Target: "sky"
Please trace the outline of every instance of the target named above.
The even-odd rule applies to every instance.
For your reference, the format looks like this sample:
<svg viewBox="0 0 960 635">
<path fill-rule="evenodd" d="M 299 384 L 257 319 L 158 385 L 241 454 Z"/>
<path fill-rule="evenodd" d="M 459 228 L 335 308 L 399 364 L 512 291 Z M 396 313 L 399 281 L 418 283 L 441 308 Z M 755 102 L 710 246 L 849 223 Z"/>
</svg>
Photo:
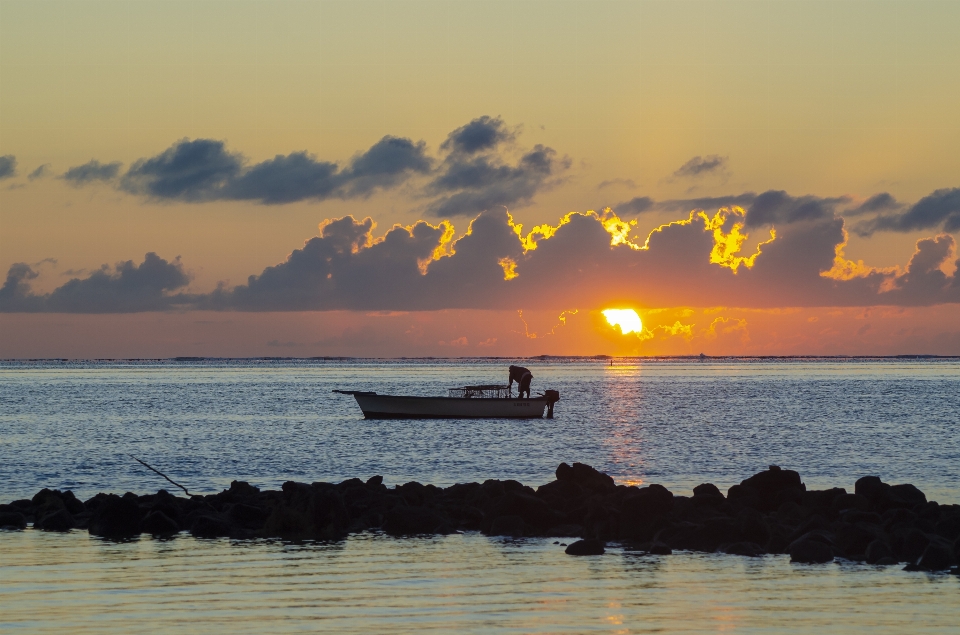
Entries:
<svg viewBox="0 0 960 635">
<path fill-rule="evenodd" d="M 847 355 L 960 354 L 960 151 L 960 3 L 949 1 L 470 2 L 0 1 L 0 269 L 0 358 L 101 358 L 203 356 Z M 611 308 L 636 310 L 644 329 L 625 334 L 601 313 Z"/>
</svg>

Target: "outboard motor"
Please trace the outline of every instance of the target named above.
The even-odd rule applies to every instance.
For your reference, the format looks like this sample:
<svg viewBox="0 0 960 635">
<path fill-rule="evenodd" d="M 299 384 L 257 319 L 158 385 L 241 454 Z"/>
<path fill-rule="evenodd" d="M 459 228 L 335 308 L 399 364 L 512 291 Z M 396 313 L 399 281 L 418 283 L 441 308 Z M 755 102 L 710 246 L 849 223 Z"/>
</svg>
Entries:
<svg viewBox="0 0 960 635">
<path fill-rule="evenodd" d="M 553 418 L 554 409 L 554 405 L 560 398 L 560 392 L 553 390 L 545 390 L 544 395 L 547 401 L 547 418 Z"/>
</svg>

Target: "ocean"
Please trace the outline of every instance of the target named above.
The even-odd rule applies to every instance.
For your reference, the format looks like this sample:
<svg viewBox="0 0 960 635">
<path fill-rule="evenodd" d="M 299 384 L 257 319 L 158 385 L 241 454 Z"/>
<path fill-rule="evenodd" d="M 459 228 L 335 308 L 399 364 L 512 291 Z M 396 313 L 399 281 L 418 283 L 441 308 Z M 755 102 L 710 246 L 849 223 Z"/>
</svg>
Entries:
<svg viewBox="0 0 960 635">
<path fill-rule="evenodd" d="M 550 481 L 559 462 L 585 462 L 627 484 L 659 484 L 686 496 L 698 484 L 712 482 L 723 490 L 772 464 L 798 471 L 808 488 L 846 487 L 870 473 L 890 483 L 912 483 L 940 503 L 960 503 L 960 359 L 625 359 L 607 360 L 550 358 L 521 360 L 534 373 L 533 390 L 559 389 L 556 418 L 524 421 L 365 421 L 352 397 L 333 393 L 333 389 L 374 390 L 382 393 L 443 395 L 450 386 L 506 382 L 508 359 L 72 361 L 0 362 L 0 503 L 31 496 L 44 487 L 72 490 L 82 500 L 100 492 L 149 492 L 175 488 L 131 458 L 137 456 L 197 493 L 219 492 L 235 479 L 275 490 L 286 480 L 330 482 L 381 475 L 389 486 L 413 480 L 440 485 L 507 477 L 535 487 Z M 572 558 L 549 538 L 494 538 L 472 533 L 401 539 L 367 533 L 334 543 L 202 540 L 183 534 L 171 540 L 105 541 L 78 530 L 59 533 L 0 531 L 0 629 L 39 632 L 230 631 L 443 632 L 845 632 L 866 627 L 876 632 L 955 632 L 960 619 L 960 578 L 840 561 L 827 565 L 791 565 L 787 556 L 744 557 L 694 552 L 652 557 L 613 544 L 601 558 Z"/>
</svg>

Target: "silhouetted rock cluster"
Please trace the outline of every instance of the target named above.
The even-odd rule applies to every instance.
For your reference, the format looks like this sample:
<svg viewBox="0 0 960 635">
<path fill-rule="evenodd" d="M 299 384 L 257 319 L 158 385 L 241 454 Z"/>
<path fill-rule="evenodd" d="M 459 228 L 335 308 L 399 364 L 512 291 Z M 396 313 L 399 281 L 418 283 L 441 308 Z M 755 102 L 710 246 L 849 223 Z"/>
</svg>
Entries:
<svg viewBox="0 0 960 635">
<path fill-rule="evenodd" d="M 229 489 L 214 495 L 178 497 L 163 490 L 149 496 L 101 494 L 82 502 L 70 492 L 44 489 L 31 498 L 0 506 L 0 528 L 22 529 L 32 522 L 35 529 L 54 531 L 85 528 L 94 535 L 121 540 L 144 533 L 165 537 L 186 530 L 198 538 L 268 538 L 337 540 L 357 531 L 378 530 L 397 536 L 451 533 L 460 530 L 478 530 L 488 535 L 520 537 L 537 536 L 583 538 L 566 548 L 569 555 L 602 555 L 605 542 L 617 541 L 633 549 L 660 555 L 682 550 L 754 556 L 787 553 L 795 563 L 823 563 L 838 557 L 873 564 L 907 563 L 907 569 L 939 571 L 955 567 L 960 549 L 960 506 L 934 503 L 913 485 L 890 485 L 871 475 L 857 480 L 853 494 L 843 489 L 807 490 L 797 472 L 773 466 L 731 487 L 726 495 L 711 483 L 695 487 L 692 496 L 677 496 L 658 484 L 643 487 L 616 485 L 611 477 L 587 465 L 562 463 L 556 470 L 556 480 L 534 489 L 512 480 L 459 484 L 444 488 L 412 482 L 388 489 L 379 475 L 366 481 L 351 479 L 338 484 L 285 482 L 280 491 L 261 491 L 248 483 L 234 481 Z"/>
</svg>

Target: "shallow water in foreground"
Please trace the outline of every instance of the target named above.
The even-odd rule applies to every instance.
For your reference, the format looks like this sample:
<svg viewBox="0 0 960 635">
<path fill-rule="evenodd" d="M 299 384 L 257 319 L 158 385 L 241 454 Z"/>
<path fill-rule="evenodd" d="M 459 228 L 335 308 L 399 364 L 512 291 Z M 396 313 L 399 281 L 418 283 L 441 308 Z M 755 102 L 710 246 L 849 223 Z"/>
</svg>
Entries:
<svg viewBox="0 0 960 635">
<path fill-rule="evenodd" d="M 28 632 L 115 633 L 143 632 L 242 633 L 318 631 L 345 633 L 406 632 L 505 632 L 528 633 L 579 632 L 718 632 L 843 633 L 868 628 L 871 633 L 956 633 L 960 617 L 960 576 L 902 572 L 899 567 L 875 567 L 855 564 L 791 565 L 785 555 L 754 558 L 712 554 L 640 555 L 612 547 L 604 556 L 573 558 L 547 539 L 508 540 L 472 534 L 401 540 L 366 533 L 335 544 L 248 543 L 180 537 L 162 542 L 147 537 L 128 543 L 107 542 L 77 531 L 64 535 L 30 531 L 2 534 L 3 580 L 0 584 L 0 629 Z"/>
<path fill-rule="evenodd" d="M 847 487 L 864 474 L 877 474 L 890 483 L 910 482 L 941 503 L 960 503 L 960 360 L 748 360 L 650 361 L 529 360 L 535 390 L 560 389 L 556 420 L 407 422 L 363 420 L 353 398 L 331 394 L 333 387 L 413 394 L 444 394 L 446 387 L 505 378 L 505 360 L 99 362 L 0 362 L 0 502 L 31 496 L 43 487 L 72 489 L 83 499 L 101 491 L 148 493 L 170 485 L 126 456 L 135 453 L 198 493 L 216 492 L 238 478 L 263 488 L 278 488 L 284 480 L 331 481 L 382 474 L 389 485 L 415 480 L 439 485 L 511 477 L 533 486 L 549 482 L 559 461 L 588 462 L 624 483 L 660 483 L 686 496 L 698 483 L 713 482 L 723 490 L 773 463 L 799 471 L 808 488 Z M 468 534 L 425 539 L 397 539 L 365 533 L 334 544 L 210 541 L 186 537 L 113 543 L 76 531 L 60 535 L 31 530 L 0 533 L 0 630 L 39 632 L 416 632 L 787 632 L 956 633 L 960 618 L 960 578 L 847 563 L 792 566 L 784 555 L 759 558 L 681 553 L 663 557 L 632 554 L 614 546 L 602 557 L 572 558 L 548 539 L 507 540 Z"/>
</svg>

